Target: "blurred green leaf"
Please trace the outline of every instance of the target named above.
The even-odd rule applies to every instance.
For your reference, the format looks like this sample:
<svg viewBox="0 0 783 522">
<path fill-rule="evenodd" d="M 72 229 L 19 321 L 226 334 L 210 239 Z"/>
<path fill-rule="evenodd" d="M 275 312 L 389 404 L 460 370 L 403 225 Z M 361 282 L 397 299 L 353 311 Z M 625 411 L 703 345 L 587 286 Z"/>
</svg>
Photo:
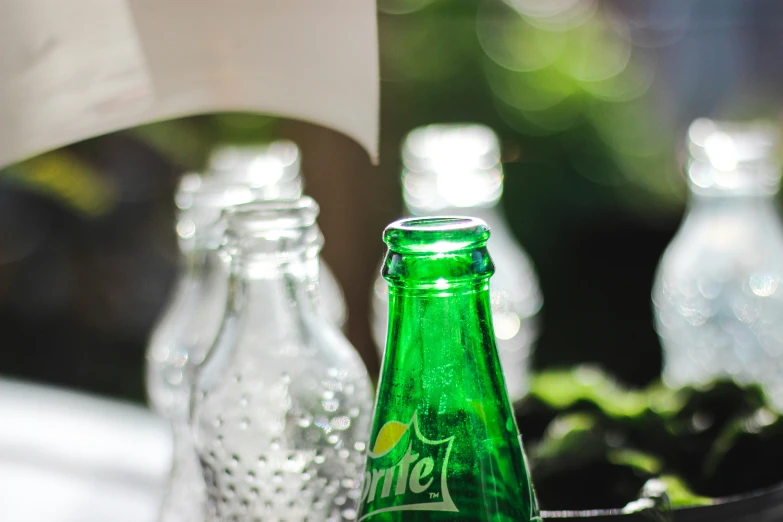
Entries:
<svg viewBox="0 0 783 522">
<path fill-rule="evenodd" d="M 666 485 L 666 492 L 673 507 L 683 507 L 705 505 L 709 505 L 713 504 L 712 499 L 695 494 L 681 478 L 671 474 L 666 474 L 658 478 Z"/>
<path fill-rule="evenodd" d="M 564 409 L 580 401 L 588 401 L 593 403 L 607 415 L 615 417 L 638 417 L 646 411 L 652 410 L 661 415 L 674 414 L 684 405 L 684 397 L 679 393 L 660 385 L 637 391 L 623 389 L 605 374 L 596 368 L 583 365 L 574 371 L 557 370 L 540 373 L 533 378 L 531 385 L 532 394 L 556 408 Z"/>
<path fill-rule="evenodd" d="M 61 202 L 70 208 L 88 216 L 98 216 L 109 212 L 117 203 L 117 194 L 114 186 L 92 166 L 65 148 L 40 155 L 12 166 L 0 172 L 5 179 L 31 190 L 51 197 Z"/>
<path fill-rule="evenodd" d="M 630 449 L 616 449 L 607 451 L 607 459 L 614 464 L 629 466 L 653 475 L 659 473 L 663 468 L 663 464 L 660 458 L 648 454 L 643 452 Z"/>
</svg>

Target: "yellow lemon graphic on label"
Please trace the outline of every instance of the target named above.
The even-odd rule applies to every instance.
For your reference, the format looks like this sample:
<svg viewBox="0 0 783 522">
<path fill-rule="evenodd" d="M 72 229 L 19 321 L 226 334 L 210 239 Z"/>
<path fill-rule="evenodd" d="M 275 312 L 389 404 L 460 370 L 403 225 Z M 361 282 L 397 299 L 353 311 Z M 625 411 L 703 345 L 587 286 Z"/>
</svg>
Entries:
<svg viewBox="0 0 783 522">
<path fill-rule="evenodd" d="M 383 425 L 378 434 L 373 448 L 372 453 L 379 455 L 386 453 L 396 445 L 405 433 L 410 425 L 401 423 L 397 421 L 389 421 Z"/>
</svg>

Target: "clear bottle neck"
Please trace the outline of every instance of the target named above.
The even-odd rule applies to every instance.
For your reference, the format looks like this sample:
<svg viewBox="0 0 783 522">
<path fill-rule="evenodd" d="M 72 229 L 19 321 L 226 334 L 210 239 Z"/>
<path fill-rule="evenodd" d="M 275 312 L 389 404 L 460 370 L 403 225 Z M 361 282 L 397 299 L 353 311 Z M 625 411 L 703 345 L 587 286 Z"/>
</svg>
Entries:
<svg viewBox="0 0 783 522">
<path fill-rule="evenodd" d="M 213 249 L 220 247 L 225 229 L 220 217 L 224 210 L 233 206 L 256 202 L 282 199 L 294 201 L 302 196 L 302 179 L 300 169 L 300 156 L 298 147 L 291 141 L 277 141 L 264 146 L 225 146 L 216 148 L 211 155 L 205 175 L 190 173 L 183 176 L 175 197 L 176 204 L 180 210 L 177 227 L 181 250 L 185 252 Z"/>
<path fill-rule="evenodd" d="M 779 190 L 780 173 L 776 164 L 772 162 L 763 162 L 745 163 L 729 170 L 721 170 L 706 162 L 691 161 L 688 170 L 689 189 L 692 197 L 697 200 L 722 199 L 745 200 L 771 200 Z"/>
<path fill-rule="evenodd" d="M 701 118 L 692 123 L 688 132 L 688 149 L 689 157 L 686 168 L 689 187 L 695 204 L 713 198 L 724 200 L 748 201 L 769 199 L 779 191 L 781 167 L 778 151 L 779 136 L 774 126 L 762 123 L 746 123 L 718 122 Z"/>
<path fill-rule="evenodd" d="M 324 240 L 315 221 L 318 213 L 318 207 L 311 198 L 305 197 L 295 201 L 274 201 L 239 206 L 226 212 L 227 229 L 221 254 L 231 259 L 231 274 L 233 283 L 243 285 L 252 300 L 272 298 L 274 294 L 265 296 L 263 291 L 255 290 L 280 284 L 290 288 L 287 297 L 308 301 L 318 300 L 318 288 L 320 263 L 319 254 Z"/>
<path fill-rule="evenodd" d="M 235 317 L 239 332 L 254 332 L 255 342 L 237 342 L 231 351 L 237 350 L 237 356 L 247 351 L 255 354 L 262 345 L 266 351 L 285 353 L 291 341 L 308 335 L 314 327 L 325 328 L 330 325 L 324 318 L 318 279 L 318 258 L 292 259 L 286 264 L 273 264 L 255 257 L 241 256 L 233 260 L 229 284 L 229 294 L 227 309 L 230 315 Z"/>
<path fill-rule="evenodd" d="M 724 209 L 728 210 L 741 208 L 749 210 L 755 210 L 763 211 L 777 207 L 777 201 L 775 193 L 743 193 L 739 194 L 735 193 L 731 194 L 727 193 L 710 193 L 706 194 L 698 190 L 691 190 L 688 202 L 688 209 L 692 211 L 704 209 Z"/>
<path fill-rule="evenodd" d="M 689 167 L 689 191 L 688 212 L 741 212 L 747 215 L 760 215 L 776 211 L 777 205 L 776 195 L 779 189 L 779 175 L 774 164 L 744 164 L 733 170 L 720 171 L 707 163 L 692 161 Z"/>
<path fill-rule="evenodd" d="M 214 212 L 194 208 L 179 212 L 176 228 L 180 251 L 187 260 L 202 258 L 210 251 L 216 250 L 220 247 L 225 230 L 224 224 L 220 220 L 220 211 Z"/>
<path fill-rule="evenodd" d="M 306 343 L 291 343 L 292 339 L 308 334 L 314 326 L 328 328 L 330 323 L 320 320 L 323 316 L 318 283 L 319 257 L 322 239 L 315 221 L 319 209 L 311 198 L 304 197 L 294 201 L 272 201 L 242 205 L 226 210 L 223 217 L 226 224 L 226 233 L 220 251 L 221 255 L 230 260 L 230 273 L 226 306 L 220 333 L 209 358 L 199 371 L 201 385 L 208 388 L 216 385 L 228 363 L 242 364 L 244 356 L 256 360 L 260 346 L 270 354 L 290 355 L 285 351 Z"/>
<path fill-rule="evenodd" d="M 194 248 L 182 252 L 182 264 L 181 268 L 183 276 L 195 281 L 206 281 L 216 277 L 228 278 L 228 272 L 229 260 L 220 250 L 211 248 Z"/>
<path fill-rule="evenodd" d="M 245 186 L 253 191 L 253 200 L 297 199 L 302 196 L 303 184 L 300 169 L 301 164 L 299 148 L 292 141 L 280 140 L 266 145 L 224 146 L 216 148 L 212 153 L 209 160 L 208 171 L 211 177 L 225 183 Z"/>
<path fill-rule="evenodd" d="M 402 174 L 403 195 L 407 208 L 415 215 L 439 214 L 448 209 L 493 207 L 500 199 L 503 189 L 503 170 L 500 161 L 500 148 L 498 138 L 491 129 L 482 125 L 472 124 L 442 124 L 417 128 L 408 135 L 403 145 L 402 155 L 404 168 Z"/>
<path fill-rule="evenodd" d="M 288 284 L 297 284 L 307 288 L 319 283 L 320 260 L 318 255 L 302 254 L 288 257 L 283 261 L 273 256 L 262 254 L 243 252 L 242 254 L 234 255 L 231 264 L 231 273 L 232 277 L 250 284 L 257 282 L 281 280 L 285 279 Z"/>
<path fill-rule="evenodd" d="M 485 209 L 494 208 L 499 202 L 503 189 L 503 176 L 501 167 L 498 165 L 488 170 L 463 170 L 455 167 L 446 172 L 432 171 L 404 171 L 402 177 L 404 203 L 411 215 L 426 215 L 464 213 L 464 209 Z"/>
</svg>

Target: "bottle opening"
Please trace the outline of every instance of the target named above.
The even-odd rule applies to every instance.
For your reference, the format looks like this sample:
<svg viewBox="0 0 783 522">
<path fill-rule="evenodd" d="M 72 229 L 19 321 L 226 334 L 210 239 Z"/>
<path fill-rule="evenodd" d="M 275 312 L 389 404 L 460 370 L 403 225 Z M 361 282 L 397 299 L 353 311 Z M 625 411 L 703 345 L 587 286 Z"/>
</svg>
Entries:
<svg viewBox="0 0 783 522">
<path fill-rule="evenodd" d="M 264 233 L 270 231 L 303 228 L 315 225 L 319 210 L 317 203 L 310 197 L 305 196 L 295 200 L 276 200 L 250 203 L 234 206 L 225 211 L 225 217 L 229 229 L 241 235 L 253 236 L 257 233 Z"/>
<path fill-rule="evenodd" d="M 485 246 L 490 234 L 489 226 L 482 220 L 474 217 L 454 216 L 445 216 L 441 217 L 424 217 L 403 219 L 395 222 L 388 226 L 384 232 L 384 240 L 391 251 L 400 253 L 417 254 L 434 254 L 469 250 Z"/>
<path fill-rule="evenodd" d="M 263 256 L 271 254 L 279 261 L 291 256 L 305 255 L 316 256 L 321 247 L 323 240 L 316 222 L 319 211 L 317 203 L 311 198 L 306 196 L 296 200 L 282 200 L 258 202 L 235 206 L 223 212 L 226 225 L 226 246 L 233 255 Z"/>
</svg>

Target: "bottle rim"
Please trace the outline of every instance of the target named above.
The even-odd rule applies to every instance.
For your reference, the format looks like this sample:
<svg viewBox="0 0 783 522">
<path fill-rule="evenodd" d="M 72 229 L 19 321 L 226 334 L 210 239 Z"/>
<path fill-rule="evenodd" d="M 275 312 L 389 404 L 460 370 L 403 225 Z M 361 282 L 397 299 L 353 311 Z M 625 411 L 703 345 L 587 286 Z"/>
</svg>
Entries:
<svg viewBox="0 0 783 522">
<path fill-rule="evenodd" d="M 265 233 L 276 230 L 307 228 L 315 225 L 319 214 L 319 206 L 310 196 L 304 196 L 299 199 L 259 201 L 232 206 L 224 210 L 222 219 L 226 222 L 227 229 L 239 235 L 247 235 L 251 236 L 257 233 Z"/>
<path fill-rule="evenodd" d="M 384 230 L 383 239 L 391 251 L 406 254 L 416 254 L 429 255 L 459 252 L 480 248 L 485 246 L 490 236 L 489 226 L 481 219 L 469 216 L 423 216 L 419 217 L 406 218 L 393 222 Z"/>
<path fill-rule="evenodd" d="M 281 200 L 263 201 L 240 205 L 226 209 L 222 214 L 221 221 L 226 225 L 220 250 L 232 258 L 233 262 L 242 261 L 236 266 L 264 266 L 267 273 L 272 273 L 268 269 L 273 266 L 282 266 L 294 260 L 301 260 L 302 254 L 306 258 L 316 258 L 323 245 L 323 237 L 317 223 L 319 208 L 316 202 L 310 197 L 304 196 L 295 200 Z"/>
</svg>

